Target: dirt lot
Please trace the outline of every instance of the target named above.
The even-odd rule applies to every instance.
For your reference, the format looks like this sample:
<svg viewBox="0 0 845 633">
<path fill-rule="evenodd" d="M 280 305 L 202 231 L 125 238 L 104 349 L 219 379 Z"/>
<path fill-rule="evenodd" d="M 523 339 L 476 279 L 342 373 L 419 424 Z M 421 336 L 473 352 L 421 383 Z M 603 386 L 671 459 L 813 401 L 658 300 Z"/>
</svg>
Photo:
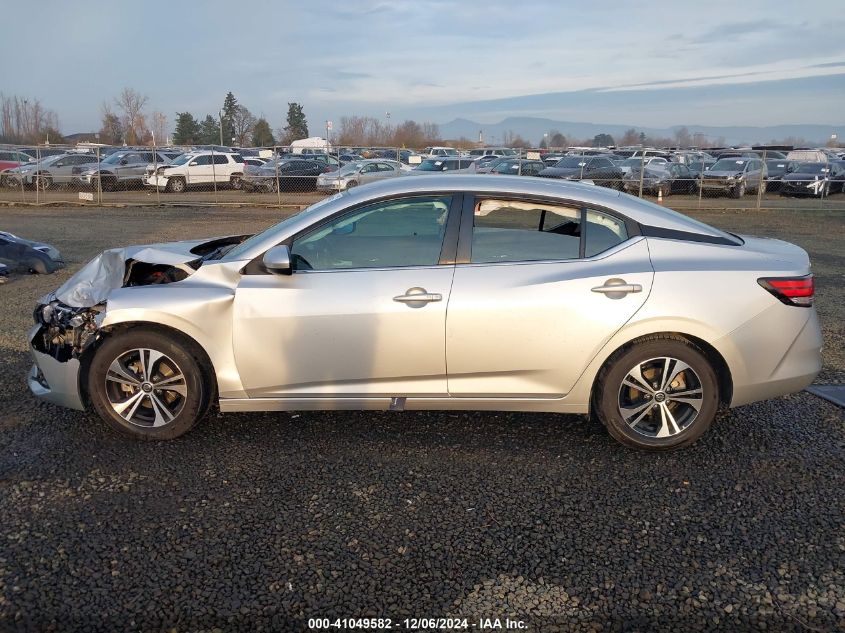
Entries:
<svg viewBox="0 0 845 633">
<path fill-rule="evenodd" d="M 0 229 L 57 245 L 69 263 L 68 269 L 46 277 L 17 274 L 0 289 L 0 509 L 4 533 L 0 556 L 0 630 L 304 630 L 308 617 L 388 616 L 398 629 L 405 617 L 522 617 L 536 630 L 811 630 L 831 631 L 845 627 L 845 474 L 845 421 L 841 410 L 805 392 L 723 413 L 708 436 L 690 449 L 669 455 L 638 454 L 615 445 L 601 428 L 577 416 L 479 413 L 368 413 L 243 414 L 213 417 L 180 441 L 146 446 L 115 436 L 95 419 L 33 400 L 23 379 L 29 364 L 24 337 L 34 302 L 105 247 L 249 232 L 276 222 L 288 211 L 250 208 L 50 208 L 0 208 Z M 692 216 L 730 231 L 785 238 L 807 249 L 813 262 L 825 339 L 823 383 L 845 383 L 845 213 L 793 201 L 789 208 L 761 211 L 696 211 Z"/>
</svg>

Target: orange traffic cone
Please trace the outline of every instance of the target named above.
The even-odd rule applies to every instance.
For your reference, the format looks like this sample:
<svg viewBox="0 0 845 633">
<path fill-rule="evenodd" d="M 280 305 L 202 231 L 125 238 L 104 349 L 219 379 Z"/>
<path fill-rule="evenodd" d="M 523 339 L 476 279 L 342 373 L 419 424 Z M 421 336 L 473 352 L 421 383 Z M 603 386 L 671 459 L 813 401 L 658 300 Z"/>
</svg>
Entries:
<svg viewBox="0 0 845 633">
<path fill-rule="evenodd" d="M 662 204 L 663 203 L 663 199 L 662 188 L 658 188 L 658 192 L 657 201 L 658 204 Z"/>
</svg>

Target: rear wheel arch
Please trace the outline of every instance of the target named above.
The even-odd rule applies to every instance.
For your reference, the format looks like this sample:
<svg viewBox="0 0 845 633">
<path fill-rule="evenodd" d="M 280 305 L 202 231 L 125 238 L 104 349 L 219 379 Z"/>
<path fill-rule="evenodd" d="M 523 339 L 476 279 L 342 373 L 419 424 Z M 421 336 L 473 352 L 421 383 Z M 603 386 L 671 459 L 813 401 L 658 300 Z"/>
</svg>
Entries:
<svg viewBox="0 0 845 633">
<path fill-rule="evenodd" d="M 620 345 L 607 356 L 594 376 L 589 399 L 591 417 L 595 412 L 595 398 L 599 390 L 600 383 L 609 368 L 620 356 L 639 344 L 663 339 L 687 342 L 700 350 L 711 364 L 718 380 L 720 406 L 725 408 L 729 406 L 733 395 L 733 380 L 729 365 L 723 356 L 718 350 L 705 340 L 690 334 L 671 331 L 665 331 L 641 335 Z"/>
</svg>

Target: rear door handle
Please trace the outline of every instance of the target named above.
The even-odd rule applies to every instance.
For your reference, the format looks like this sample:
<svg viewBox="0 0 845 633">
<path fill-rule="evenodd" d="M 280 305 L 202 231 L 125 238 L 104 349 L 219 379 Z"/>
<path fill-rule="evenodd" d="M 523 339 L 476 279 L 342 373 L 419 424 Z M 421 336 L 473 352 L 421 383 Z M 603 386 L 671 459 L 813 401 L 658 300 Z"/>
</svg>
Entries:
<svg viewBox="0 0 845 633">
<path fill-rule="evenodd" d="M 604 285 L 591 288 L 592 292 L 600 293 L 611 299 L 616 299 L 621 298 L 630 293 L 637 293 L 642 292 L 642 285 L 638 284 L 628 284 L 622 279 L 614 278 L 606 281 Z"/>
</svg>

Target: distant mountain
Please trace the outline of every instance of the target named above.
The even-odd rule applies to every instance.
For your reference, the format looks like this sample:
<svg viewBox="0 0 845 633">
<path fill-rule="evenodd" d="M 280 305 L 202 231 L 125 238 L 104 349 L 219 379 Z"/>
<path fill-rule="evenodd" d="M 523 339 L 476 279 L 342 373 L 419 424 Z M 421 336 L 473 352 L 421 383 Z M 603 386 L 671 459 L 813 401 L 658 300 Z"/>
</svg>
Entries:
<svg viewBox="0 0 845 633">
<path fill-rule="evenodd" d="M 651 137 L 673 137 L 677 128 L 686 127 L 690 134 L 703 134 L 711 142 L 722 137 L 729 145 L 766 143 L 772 140 L 781 140 L 789 137 L 801 138 L 818 145 L 824 145 L 835 132 L 841 140 L 845 137 L 845 126 L 805 124 L 782 125 L 763 127 L 741 126 L 704 126 L 691 124 L 660 128 L 653 128 L 622 124 L 600 124 L 585 122 L 557 121 L 552 119 L 529 117 L 508 117 L 496 124 L 484 124 L 462 118 L 458 118 L 439 126 L 443 139 L 456 139 L 463 137 L 473 140 L 478 140 L 480 132 L 485 143 L 490 144 L 501 143 L 506 133 L 518 134 L 534 145 L 538 145 L 544 134 L 554 130 L 564 134 L 569 139 L 591 139 L 598 134 L 607 133 L 619 139 L 630 127 Z"/>
</svg>

